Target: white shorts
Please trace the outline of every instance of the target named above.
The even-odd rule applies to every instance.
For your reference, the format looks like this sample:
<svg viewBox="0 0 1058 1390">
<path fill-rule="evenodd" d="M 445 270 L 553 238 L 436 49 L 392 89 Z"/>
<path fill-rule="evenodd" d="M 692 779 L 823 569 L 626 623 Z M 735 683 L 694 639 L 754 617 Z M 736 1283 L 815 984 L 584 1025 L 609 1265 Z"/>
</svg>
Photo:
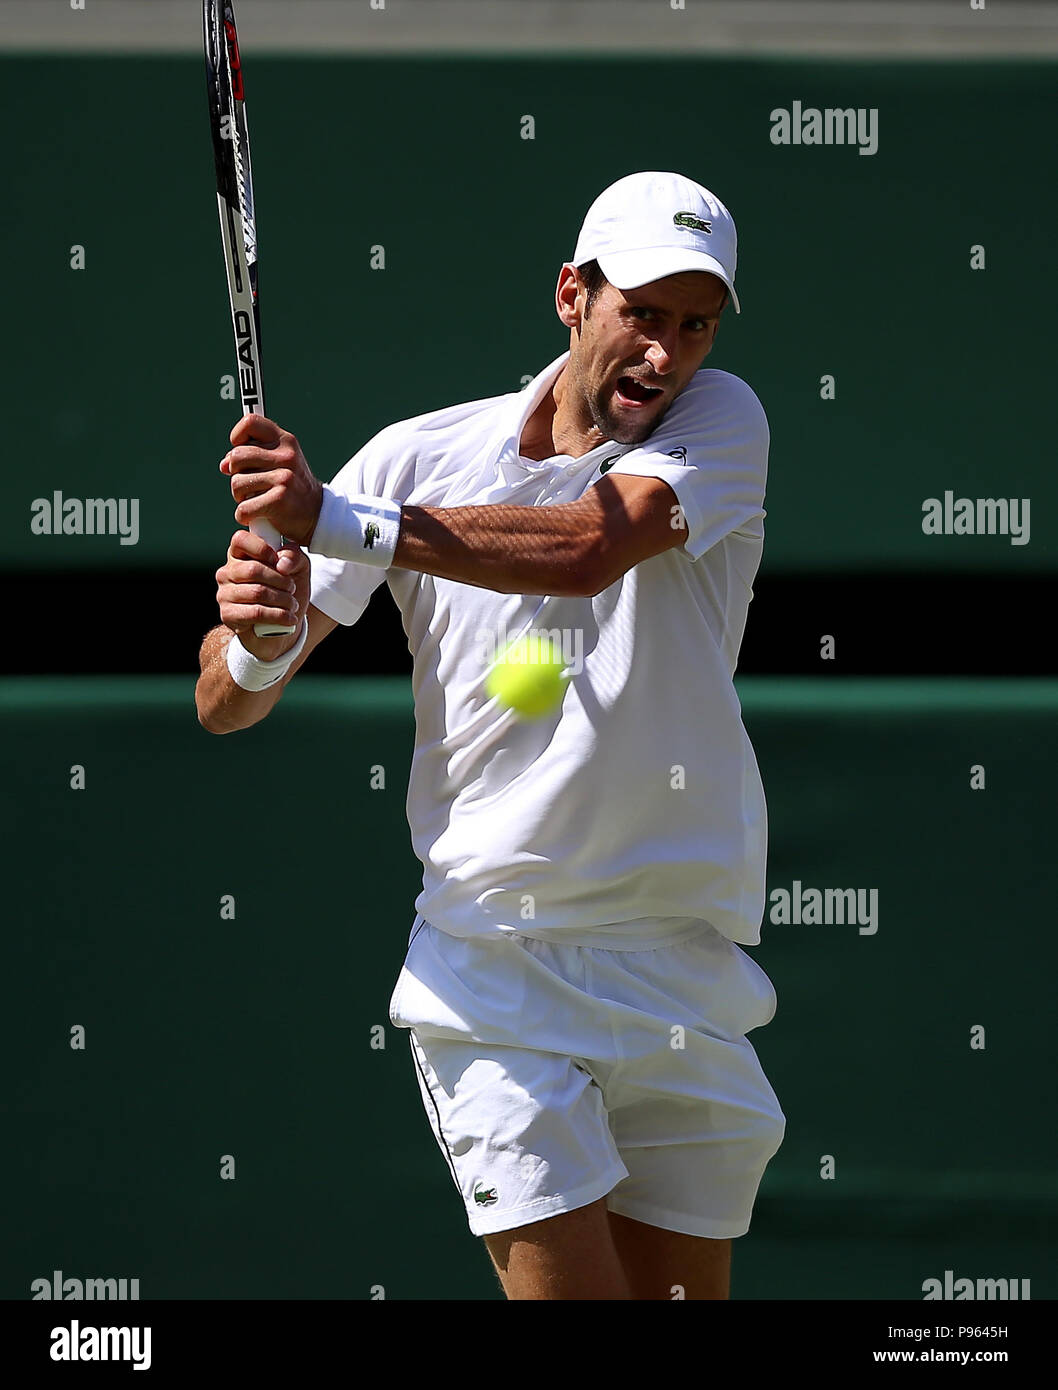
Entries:
<svg viewBox="0 0 1058 1390">
<path fill-rule="evenodd" d="M 765 973 L 742 949 L 708 926 L 688 941 L 635 951 L 564 945 L 525 936 L 455 939 L 418 918 L 390 1003 L 390 1023 L 407 1029 L 427 1117 L 465 1204 L 470 1230 L 480 1236 L 545 1219 L 606 1197 L 609 1210 L 664 1229 L 718 1239 L 745 1235 L 764 1168 L 782 1143 L 786 1120 L 746 1033 L 772 1021 L 777 993 Z"/>
</svg>

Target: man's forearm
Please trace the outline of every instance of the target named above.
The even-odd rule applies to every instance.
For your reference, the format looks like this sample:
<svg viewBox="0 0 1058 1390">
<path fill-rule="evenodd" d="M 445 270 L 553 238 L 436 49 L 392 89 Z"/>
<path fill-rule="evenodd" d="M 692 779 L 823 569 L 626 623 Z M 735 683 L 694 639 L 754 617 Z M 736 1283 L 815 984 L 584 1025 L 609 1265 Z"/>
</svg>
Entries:
<svg viewBox="0 0 1058 1390">
<path fill-rule="evenodd" d="M 226 661 L 227 646 L 232 637 L 230 630 L 220 625 L 207 634 L 200 649 L 200 675 L 196 684 L 195 699 L 200 724 L 210 732 L 221 734 L 245 729 L 265 718 L 280 698 L 285 681 L 258 692 L 247 691 L 236 684 L 229 673 Z"/>
<path fill-rule="evenodd" d="M 401 511 L 400 534 L 392 566 L 506 593 L 565 596 L 587 594 L 593 585 L 602 509 L 595 498 L 581 498 L 574 502 L 540 506 L 514 506 L 499 504 L 445 508 L 405 504 Z"/>
</svg>

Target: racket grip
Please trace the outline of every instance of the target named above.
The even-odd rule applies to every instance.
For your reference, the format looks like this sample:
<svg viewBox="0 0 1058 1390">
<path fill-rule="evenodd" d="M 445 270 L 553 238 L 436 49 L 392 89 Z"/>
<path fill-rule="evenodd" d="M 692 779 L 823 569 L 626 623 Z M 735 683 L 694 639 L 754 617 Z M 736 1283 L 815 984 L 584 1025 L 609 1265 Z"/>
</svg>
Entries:
<svg viewBox="0 0 1058 1390">
<path fill-rule="evenodd" d="M 283 537 L 275 528 L 265 521 L 260 521 L 251 524 L 250 529 L 252 533 L 265 540 L 274 550 L 278 550 L 283 544 Z M 276 635 L 288 635 L 296 631 L 297 623 L 289 626 L 277 625 L 269 623 L 258 623 L 254 625 L 254 631 L 257 636 L 262 638 Z"/>
</svg>

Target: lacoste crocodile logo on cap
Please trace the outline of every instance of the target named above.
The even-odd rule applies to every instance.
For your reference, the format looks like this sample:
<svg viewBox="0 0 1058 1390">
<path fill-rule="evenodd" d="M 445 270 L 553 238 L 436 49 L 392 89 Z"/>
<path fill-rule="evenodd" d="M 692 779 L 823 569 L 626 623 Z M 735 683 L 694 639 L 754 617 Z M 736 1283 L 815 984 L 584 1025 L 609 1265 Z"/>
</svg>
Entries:
<svg viewBox="0 0 1058 1390">
<path fill-rule="evenodd" d="M 673 225 L 685 227 L 711 234 L 711 221 L 704 220 L 689 212 L 679 212 L 673 216 Z"/>
</svg>

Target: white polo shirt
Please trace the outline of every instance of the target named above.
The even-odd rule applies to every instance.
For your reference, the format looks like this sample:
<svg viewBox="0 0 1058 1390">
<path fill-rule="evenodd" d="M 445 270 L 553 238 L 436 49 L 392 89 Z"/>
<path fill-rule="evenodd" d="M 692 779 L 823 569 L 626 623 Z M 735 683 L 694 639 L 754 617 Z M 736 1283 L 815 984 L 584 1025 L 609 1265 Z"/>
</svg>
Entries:
<svg viewBox="0 0 1058 1390">
<path fill-rule="evenodd" d="M 609 948 L 640 949 L 700 933 L 703 921 L 738 943 L 758 943 L 765 901 L 767 825 L 764 792 L 732 680 L 762 549 L 769 428 L 762 405 L 746 382 L 722 370 L 701 369 L 670 407 L 657 430 L 640 446 L 605 443 L 578 459 L 563 455 L 536 462 L 518 455 L 523 426 L 569 359 L 567 351 L 519 392 L 439 410 L 385 427 L 334 476 L 331 488 L 436 508 L 497 503 L 539 506 L 576 500 L 606 472 L 661 477 L 671 486 L 687 520 L 687 542 L 636 565 L 595 598 L 505 594 L 420 573 L 311 555 L 311 603 L 343 625 L 355 623 L 384 579 L 400 609 L 412 654 L 416 733 L 406 805 L 413 846 L 423 866 L 423 887 L 414 904 L 420 917 L 457 938 L 517 934 Z M 502 644 L 529 631 L 545 631 L 562 644 L 573 671 L 560 709 L 537 722 L 520 720 L 484 691 L 489 665 Z"/>
</svg>

